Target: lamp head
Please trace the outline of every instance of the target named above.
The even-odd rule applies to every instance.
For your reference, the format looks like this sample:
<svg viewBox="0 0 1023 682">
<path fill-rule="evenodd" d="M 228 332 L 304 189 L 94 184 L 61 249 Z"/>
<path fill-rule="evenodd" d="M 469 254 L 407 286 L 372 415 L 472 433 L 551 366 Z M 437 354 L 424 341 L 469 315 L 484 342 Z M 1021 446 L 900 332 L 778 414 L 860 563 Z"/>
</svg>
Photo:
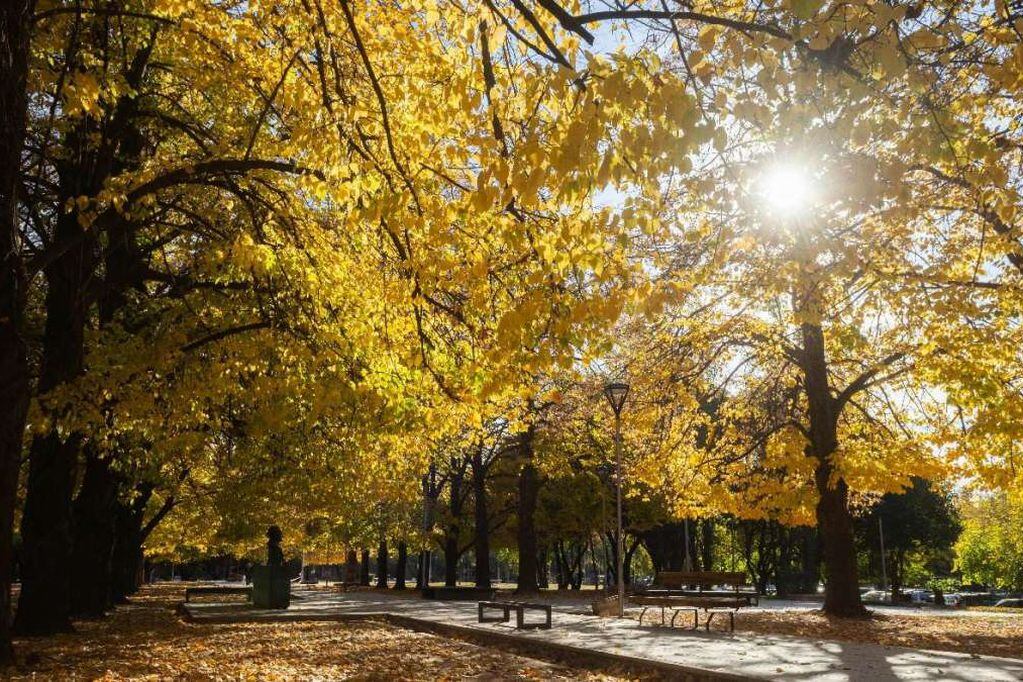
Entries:
<svg viewBox="0 0 1023 682">
<path fill-rule="evenodd" d="M 620 416 L 621 411 L 623 407 L 629 392 L 629 385 L 624 383 L 616 382 L 607 385 L 604 390 L 604 394 L 616 416 Z"/>
</svg>

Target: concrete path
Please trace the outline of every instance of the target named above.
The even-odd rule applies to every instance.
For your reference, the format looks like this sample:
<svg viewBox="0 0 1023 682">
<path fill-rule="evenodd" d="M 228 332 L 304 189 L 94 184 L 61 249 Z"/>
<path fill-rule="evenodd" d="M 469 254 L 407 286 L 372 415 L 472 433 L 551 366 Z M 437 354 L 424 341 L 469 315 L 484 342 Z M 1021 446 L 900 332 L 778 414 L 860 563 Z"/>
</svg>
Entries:
<svg viewBox="0 0 1023 682">
<path fill-rule="evenodd" d="M 770 636 L 739 633 L 691 631 L 638 625 L 634 620 L 605 619 L 581 614 L 582 604 L 555 604 L 552 630 L 519 631 L 510 623 L 477 623 L 475 603 L 438 601 L 396 597 L 368 591 L 341 594 L 297 588 L 291 607 L 284 611 L 262 611 L 240 604 L 191 603 L 183 606 L 194 622 L 221 623 L 266 621 L 336 620 L 365 615 L 384 615 L 424 624 L 454 628 L 477 637 L 485 633 L 497 639 L 555 647 L 565 652 L 598 653 L 674 666 L 676 671 L 703 677 L 833 681 L 954 680 L 966 682 L 1023 681 L 1023 660 L 853 643 L 816 640 L 780 635 Z"/>
</svg>

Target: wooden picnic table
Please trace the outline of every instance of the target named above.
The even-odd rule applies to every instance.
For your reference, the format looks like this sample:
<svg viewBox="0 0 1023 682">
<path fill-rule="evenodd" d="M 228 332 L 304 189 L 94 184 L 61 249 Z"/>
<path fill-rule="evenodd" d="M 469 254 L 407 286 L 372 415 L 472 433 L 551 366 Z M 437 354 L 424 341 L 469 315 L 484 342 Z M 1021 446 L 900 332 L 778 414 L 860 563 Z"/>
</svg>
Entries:
<svg viewBox="0 0 1023 682">
<path fill-rule="evenodd" d="M 633 603 L 644 607 L 640 615 L 640 624 L 647 610 L 652 607 L 660 607 L 663 625 L 666 609 L 672 609 L 671 627 L 675 624 L 679 612 L 693 610 L 693 630 L 699 627 L 698 611 L 702 608 L 707 616 L 705 627 L 707 632 L 716 612 L 729 614 L 730 631 L 734 631 L 734 616 L 737 610 L 758 602 L 758 594 L 747 585 L 744 572 L 659 572 L 655 575 L 654 586 L 632 597 Z"/>
</svg>

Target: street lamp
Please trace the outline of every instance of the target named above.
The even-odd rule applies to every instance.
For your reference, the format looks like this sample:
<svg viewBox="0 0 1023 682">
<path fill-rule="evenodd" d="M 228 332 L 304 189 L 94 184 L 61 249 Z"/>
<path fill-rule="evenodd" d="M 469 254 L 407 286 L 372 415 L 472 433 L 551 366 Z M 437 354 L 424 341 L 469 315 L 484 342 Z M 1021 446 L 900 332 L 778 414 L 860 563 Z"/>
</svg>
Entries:
<svg viewBox="0 0 1023 682">
<path fill-rule="evenodd" d="M 629 392 L 629 384 L 616 382 L 608 384 L 604 389 L 604 393 L 615 415 L 616 496 L 617 500 L 617 564 L 616 575 L 618 586 L 618 618 L 624 617 L 625 584 L 624 579 L 624 545 L 622 516 L 621 471 L 621 413 Z"/>
</svg>

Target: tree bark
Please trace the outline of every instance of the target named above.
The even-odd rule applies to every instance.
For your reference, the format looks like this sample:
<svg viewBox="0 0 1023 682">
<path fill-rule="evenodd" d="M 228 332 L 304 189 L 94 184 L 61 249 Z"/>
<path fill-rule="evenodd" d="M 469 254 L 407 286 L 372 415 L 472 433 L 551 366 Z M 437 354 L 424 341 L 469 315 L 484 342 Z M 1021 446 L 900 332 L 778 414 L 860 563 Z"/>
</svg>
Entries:
<svg viewBox="0 0 1023 682">
<path fill-rule="evenodd" d="M 71 560 L 72 539 L 71 532 L 72 500 L 75 470 L 82 440 L 79 434 L 61 435 L 54 426 L 46 433 L 33 437 L 30 453 L 26 497 L 21 526 L 23 546 L 22 586 L 14 628 L 23 635 L 44 635 L 71 629 L 71 575 L 67 569 Z M 80 246 L 70 250 L 46 268 L 46 318 L 38 393 L 43 396 L 54 389 L 75 379 L 82 371 L 84 364 L 84 337 L 87 309 L 84 280 L 93 272 L 91 239 L 83 239 Z M 57 219 L 56 240 L 73 239 L 82 231 L 76 212 L 63 212 Z M 59 412 L 50 415 L 59 419 Z"/>
<path fill-rule="evenodd" d="M 450 463 L 449 498 L 449 521 L 445 528 L 444 542 L 443 546 L 445 570 L 445 586 L 454 588 L 457 584 L 458 570 L 458 562 L 460 558 L 459 543 L 461 532 L 463 510 L 465 498 L 463 491 L 464 476 L 467 463 L 466 459 L 451 458 Z"/>
<path fill-rule="evenodd" d="M 376 588 L 386 589 L 388 586 L 387 580 L 388 576 L 388 549 L 386 540 L 381 540 L 378 547 L 377 562 L 377 577 Z"/>
<path fill-rule="evenodd" d="M 425 567 L 426 557 L 428 556 L 427 552 L 424 550 L 418 553 L 416 580 L 415 590 L 421 590 L 428 586 L 425 583 Z"/>
<path fill-rule="evenodd" d="M 72 555 L 72 615 L 91 617 L 101 617 L 112 605 L 112 563 L 115 538 L 115 516 L 118 488 L 118 480 L 110 468 L 109 460 L 96 453 L 92 448 L 86 448 L 86 466 L 82 486 L 74 505 L 74 533 Z"/>
<path fill-rule="evenodd" d="M 701 566 L 704 571 L 713 571 L 714 564 L 715 534 L 715 527 L 713 519 L 704 519 L 700 522 L 701 532 Z"/>
<path fill-rule="evenodd" d="M 137 575 L 141 552 L 143 519 L 144 510 L 152 494 L 152 486 L 142 484 L 136 489 L 138 496 L 129 503 L 122 500 L 115 504 L 115 539 L 112 555 L 111 598 L 114 603 L 124 603 L 130 595 L 135 594 L 138 588 Z"/>
<path fill-rule="evenodd" d="M 399 541 L 398 545 L 398 549 L 394 589 L 399 590 L 406 590 L 407 551 L 407 547 L 405 541 Z"/>
<path fill-rule="evenodd" d="M 820 553 L 819 548 L 820 542 L 819 533 L 816 528 L 801 528 L 799 533 L 801 545 L 800 550 L 800 562 L 801 568 L 798 590 L 803 593 L 816 594 L 820 577 Z"/>
<path fill-rule="evenodd" d="M 684 536 L 682 522 L 667 522 L 644 531 L 639 534 L 651 558 L 655 571 L 678 571 L 682 569 L 684 549 Z"/>
<path fill-rule="evenodd" d="M 835 471 L 833 456 L 838 447 L 837 425 L 838 407 L 830 389 L 823 331 L 820 325 L 812 322 L 802 322 L 801 327 L 803 343 L 803 369 L 809 409 L 810 427 L 807 454 L 816 460 L 815 481 L 819 497 L 816 512 L 818 526 L 823 541 L 826 584 L 824 612 L 836 616 L 857 616 L 865 614 L 865 610 L 860 599 L 852 517 L 848 507 L 848 485 Z M 807 293 L 807 297 L 814 298 L 814 293 Z M 815 306 L 811 303 L 808 307 L 812 310 Z"/>
<path fill-rule="evenodd" d="M 346 557 L 342 582 L 349 584 L 354 584 L 358 581 L 359 565 L 358 555 L 355 549 L 349 549 L 346 553 Z"/>
<path fill-rule="evenodd" d="M 518 552 L 519 568 L 516 595 L 535 595 L 538 591 L 538 547 L 535 524 L 535 517 L 539 488 L 539 475 L 533 461 L 533 439 L 536 427 L 530 426 L 521 438 L 521 452 L 523 464 L 519 474 L 518 487 L 519 507 L 518 530 Z"/>
<path fill-rule="evenodd" d="M 360 585 L 365 586 L 370 586 L 370 553 L 368 549 L 362 549 L 361 554 Z"/>
<path fill-rule="evenodd" d="M 20 235 L 17 211 L 17 197 L 19 192 L 21 160 L 26 128 L 28 60 L 35 0 L 6 0 L 0 9 L 0 162 L 0 395 L 4 396 L 4 406 L 0 413 L 0 665 L 14 660 L 11 642 L 11 586 L 13 563 L 13 530 L 17 488 L 30 393 L 28 358 L 23 326 L 28 282 L 20 250 Z"/>
<path fill-rule="evenodd" d="M 634 555 L 640 544 L 640 537 L 635 537 L 632 542 L 631 545 L 626 548 L 625 552 L 623 570 L 624 580 L 626 587 L 630 586 L 632 583 L 632 568 L 631 566 Z"/>
<path fill-rule="evenodd" d="M 491 588 L 490 572 L 490 533 L 487 503 L 486 478 L 486 467 L 483 461 L 482 448 L 478 448 L 471 460 L 474 496 L 475 532 L 474 550 L 475 556 L 475 587 L 480 588 Z"/>
</svg>

